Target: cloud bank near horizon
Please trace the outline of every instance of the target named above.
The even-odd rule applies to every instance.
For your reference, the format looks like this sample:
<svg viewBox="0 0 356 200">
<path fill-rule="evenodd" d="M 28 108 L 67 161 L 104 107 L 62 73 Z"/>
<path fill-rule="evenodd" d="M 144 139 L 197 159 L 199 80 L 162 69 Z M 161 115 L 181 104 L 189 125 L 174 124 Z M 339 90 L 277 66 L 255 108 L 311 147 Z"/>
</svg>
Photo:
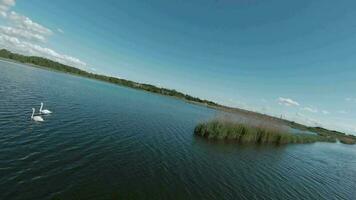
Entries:
<svg viewBox="0 0 356 200">
<path fill-rule="evenodd" d="M 10 10 L 16 4 L 15 0 L 0 0 L 0 18 L 5 21 L 6 25 L 0 25 L 0 48 L 4 48 L 14 52 L 26 55 L 43 57 L 68 65 L 80 68 L 85 68 L 87 64 L 79 59 L 68 55 L 59 53 L 52 49 L 45 47 L 45 45 L 48 40 L 48 38 L 54 34 L 54 31 L 30 19 L 30 18 Z"/>
</svg>

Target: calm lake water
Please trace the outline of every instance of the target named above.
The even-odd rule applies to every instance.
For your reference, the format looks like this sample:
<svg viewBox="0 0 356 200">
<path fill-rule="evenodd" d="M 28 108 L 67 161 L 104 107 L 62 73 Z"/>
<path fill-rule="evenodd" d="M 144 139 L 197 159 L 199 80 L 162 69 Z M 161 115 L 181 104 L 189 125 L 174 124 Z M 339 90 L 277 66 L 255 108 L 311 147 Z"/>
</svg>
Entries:
<svg viewBox="0 0 356 200">
<path fill-rule="evenodd" d="M 193 136 L 193 129 L 198 122 L 213 118 L 217 115 L 216 111 L 175 99 L 96 81 L 17 64 L 0 61 L 0 199 L 95 199 L 282 199 L 356 199 L 356 147 L 340 144 L 318 143 L 277 147 L 266 145 L 262 146 L 213 143 Z M 37 123 L 30 120 L 32 106 L 38 109 L 41 101 L 54 113 L 46 117 L 44 123 Z"/>
</svg>

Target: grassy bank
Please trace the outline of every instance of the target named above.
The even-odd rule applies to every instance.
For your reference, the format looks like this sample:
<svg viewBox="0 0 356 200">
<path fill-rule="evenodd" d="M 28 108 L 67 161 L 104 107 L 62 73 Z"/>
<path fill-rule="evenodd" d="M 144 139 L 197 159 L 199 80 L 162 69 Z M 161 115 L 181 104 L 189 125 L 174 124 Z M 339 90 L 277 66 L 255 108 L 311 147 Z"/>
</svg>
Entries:
<svg viewBox="0 0 356 200">
<path fill-rule="evenodd" d="M 353 139 L 349 137 L 341 137 L 337 138 L 341 143 L 346 144 L 356 144 L 356 139 Z"/>
<path fill-rule="evenodd" d="M 336 141 L 334 137 L 316 135 L 298 134 L 293 134 L 287 133 L 275 127 L 256 126 L 245 124 L 224 120 L 214 120 L 199 124 L 195 128 L 194 133 L 199 136 L 201 136 L 209 139 L 228 140 L 233 140 L 242 143 L 270 144 L 276 144 L 301 143 L 309 143 L 321 141 L 324 142 L 334 142 Z"/>
<path fill-rule="evenodd" d="M 292 122 L 289 126 L 296 129 L 300 130 L 304 130 L 309 131 L 316 133 L 321 136 L 328 137 L 333 137 L 340 141 L 341 143 L 346 144 L 356 144 L 356 136 L 352 135 L 348 135 L 344 133 L 338 131 L 332 130 L 328 130 L 324 128 L 320 127 L 307 127 L 302 125 L 298 125 L 298 124 Z"/>
</svg>

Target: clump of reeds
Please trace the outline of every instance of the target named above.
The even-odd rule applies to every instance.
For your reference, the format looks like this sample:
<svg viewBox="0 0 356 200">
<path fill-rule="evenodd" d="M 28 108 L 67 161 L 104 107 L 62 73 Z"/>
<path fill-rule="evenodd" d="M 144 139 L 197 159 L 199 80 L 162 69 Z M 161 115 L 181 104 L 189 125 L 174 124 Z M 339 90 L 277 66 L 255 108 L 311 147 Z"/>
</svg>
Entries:
<svg viewBox="0 0 356 200">
<path fill-rule="evenodd" d="M 320 141 L 331 142 L 335 142 L 335 139 L 330 137 L 323 137 L 318 135 L 298 134 L 292 134 L 285 132 L 281 129 L 274 127 L 250 125 L 251 124 L 244 124 L 227 120 L 214 120 L 207 122 L 198 124 L 195 128 L 194 133 L 197 135 L 205 137 L 209 139 L 228 140 L 234 140 L 241 143 L 271 144 L 277 144 L 300 143 L 310 143 Z"/>
<path fill-rule="evenodd" d="M 354 139 L 353 139 L 346 137 L 340 137 L 338 138 L 341 143 L 346 144 L 356 144 L 356 140 Z"/>
</svg>

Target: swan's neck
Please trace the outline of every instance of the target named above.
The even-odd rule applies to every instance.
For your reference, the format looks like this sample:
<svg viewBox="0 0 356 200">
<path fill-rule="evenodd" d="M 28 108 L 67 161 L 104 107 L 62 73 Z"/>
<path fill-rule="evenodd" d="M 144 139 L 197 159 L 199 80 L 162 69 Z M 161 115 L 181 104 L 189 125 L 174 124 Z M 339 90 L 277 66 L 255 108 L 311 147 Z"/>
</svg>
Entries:
<svg viewBox="0 0 356 200">
<path fill-rule="evenodd" d="M 34 115 L 35 111 L 35 110 L 33 110 L 31 117 L 32 120 Z"/>
<path fill-rule="evenodd" d="M 41 103 L 40 110 L 41 113 L 43 107 L 43 103 Z"/>
</svg>

